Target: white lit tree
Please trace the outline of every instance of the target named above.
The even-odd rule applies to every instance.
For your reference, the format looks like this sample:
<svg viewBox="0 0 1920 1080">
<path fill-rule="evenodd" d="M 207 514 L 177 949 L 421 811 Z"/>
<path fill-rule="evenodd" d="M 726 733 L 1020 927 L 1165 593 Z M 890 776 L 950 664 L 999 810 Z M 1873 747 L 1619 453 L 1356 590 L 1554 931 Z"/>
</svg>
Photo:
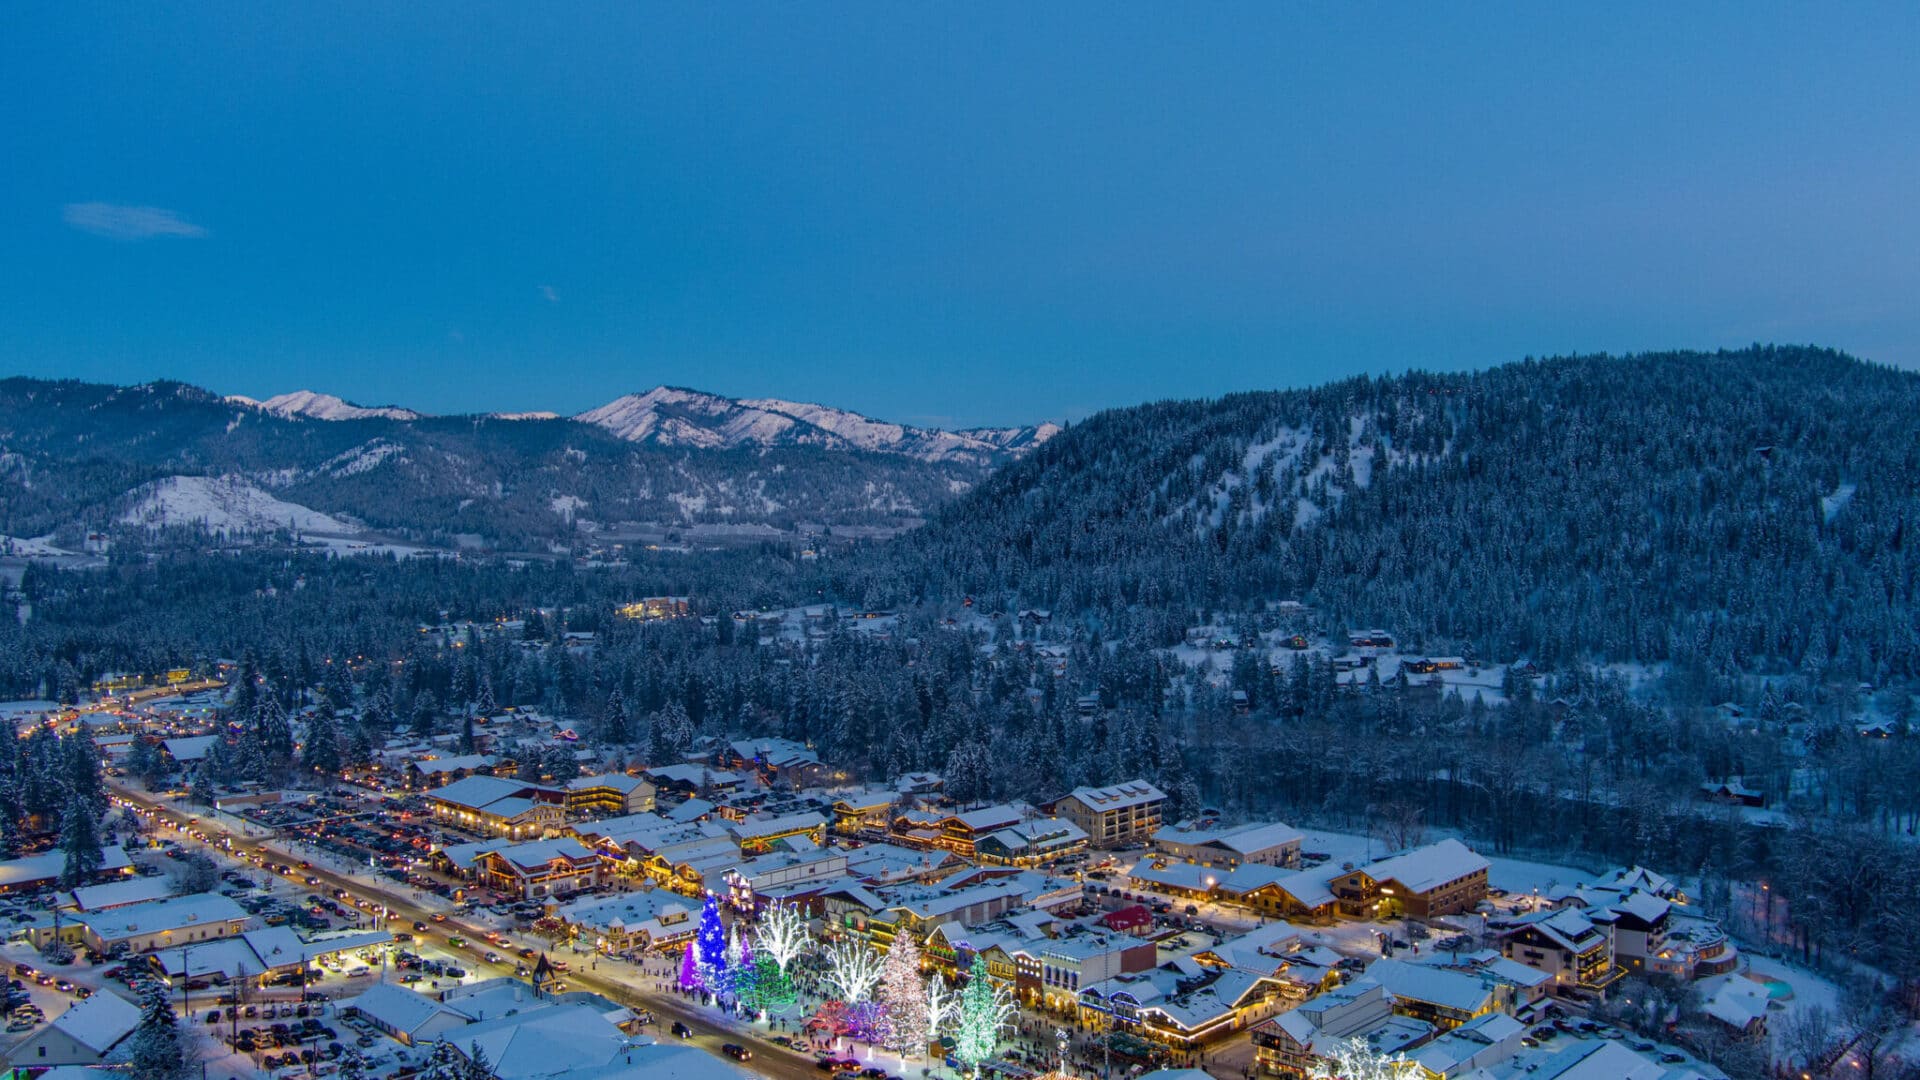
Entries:
<svg viewBox="0 0 1920 1080">
<path fill-rule="evenodd" d="M 762 914 L 755 931 L 756 954 L 771 959 L 783 974 L 789 974 L 791 964 L 807 950 L 811 942 L 806 919 L 794 904 L 775 904 Z"/>
<path fill-rule="evenodd" d="M 930 1037 L 926 981 L 920 970 L 921 951 L 911 932 L 903 926 L 898 929 L 882 964 L 878 1000 L 885 1010 L 884 1045 L 904 1056 L 925 1054 Z"/>
<path fill-rule="evenodd" d="M 951 1024 L 957 1011 L 959 1002 L 958 996 L 948 986 L 942 975 L 936 971 L 926 982 L 926 1005 L 930 1038 L 938 1038 Z"/>
<path fill-rule="evenodd" d="M 830 947 L 826 954 L 828 966 L 824 978 L 836 998 L 849 1006 L 869 1001 L 880 977 L 880 959 L 874 951 L 861 942 L 851 939 L 844 939 Z"/>
<path fill-rule="evenodd" d="M 1401 1054 L 1388 1055 L 1372 1049 L 1362 1038 L 1352 1038 L 1331 1048 L 1329 1055 L 1318 1062 L 1310 1075 L 1313 1080 L 1412 1080 L 1425 1074 L 1418 1065 Z"/>
<path fill-rule="evenodd" d="M 740 991 L 753 976 L 751 957 L 743 943 L 738 923 L 732 928 L 723 957 L 726 974 L 726 991 L 736 998 L 740 997 Z"/>
</svg>

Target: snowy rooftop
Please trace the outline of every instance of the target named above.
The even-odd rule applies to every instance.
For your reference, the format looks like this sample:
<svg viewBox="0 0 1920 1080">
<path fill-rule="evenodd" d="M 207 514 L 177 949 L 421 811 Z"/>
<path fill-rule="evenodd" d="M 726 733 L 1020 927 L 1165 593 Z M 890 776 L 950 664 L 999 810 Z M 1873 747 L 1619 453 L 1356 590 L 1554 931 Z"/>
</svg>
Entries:
<svg viewBox="0 0 1920 1080">
<path fill-rule="evenodd" d="M 93 1051 L 103 1054 L 122 1040 L 138 1026 L 141 1016 L 140 1008 L 111 992 L 103 990 L 80 1002 L 52 1021 L 52 1026 Z"/>
<path fill-rule="evenodd" d="M 1075 799 L 1092 809 L 1104 812 L 1157 802 L 1164 802 L 1167 796 L 1153 785 L 1145 781 L 1130 781 L 1124 783 L 1103 787 L 1078 787 L 1065 798 Z"/>
<path fill-rule="evenodd" d="M 1377 881 L 1393 880 L 1416 893 L 1423 893 L 1478 871 L 1486 871 L 1490 866 L 1489 862 L 1456 839 L 1449 838 L 1433 844 L 1411 850 L 1366 866 L 1365 873 Z"/>
<path fill-rule="evenodd" d="M 25 886 L 59 878 L 65 866 L 65 854 L 56 849 L 41 854 L 0 862 L 0 890 Z M 131 863 L 123 848 L 117 844 L 102 849 L 103 859 L 99 869 L 102 873 L 127 869 Z"/>
</svg>

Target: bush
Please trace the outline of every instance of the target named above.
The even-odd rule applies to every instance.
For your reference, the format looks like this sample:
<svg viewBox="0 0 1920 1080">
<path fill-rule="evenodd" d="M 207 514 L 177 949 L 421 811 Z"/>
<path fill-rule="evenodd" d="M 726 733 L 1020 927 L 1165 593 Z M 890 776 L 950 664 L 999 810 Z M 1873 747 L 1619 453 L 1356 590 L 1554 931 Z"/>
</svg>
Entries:
<svg viewBox="0 0 1920 1080">
<path fill-rule="evenodd" d="M 41 949 L 41 954 L 44 959 L 51 963 L 63 965 L 72 963 L 75 959 L 75 953 L 72 947 L 65 942 L 56 940 Z"/>
</svg>

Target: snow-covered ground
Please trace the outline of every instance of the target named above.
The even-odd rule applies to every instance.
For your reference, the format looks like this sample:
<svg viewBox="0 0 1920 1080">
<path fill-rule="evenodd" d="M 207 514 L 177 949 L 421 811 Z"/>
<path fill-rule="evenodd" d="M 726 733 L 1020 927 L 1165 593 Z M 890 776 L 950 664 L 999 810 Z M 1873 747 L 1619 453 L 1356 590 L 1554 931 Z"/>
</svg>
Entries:
<svg viewBox="0 0 1920 1080">
<path fill-rule="evenodd" d="M 77 553 L 56 547 L 50 541 L 52 537 L 28 538 L 19 538 L 8 536 L 0 536 L 0 556 L 35 557 L 46 557 L 69 556 Z"/>
</svg>

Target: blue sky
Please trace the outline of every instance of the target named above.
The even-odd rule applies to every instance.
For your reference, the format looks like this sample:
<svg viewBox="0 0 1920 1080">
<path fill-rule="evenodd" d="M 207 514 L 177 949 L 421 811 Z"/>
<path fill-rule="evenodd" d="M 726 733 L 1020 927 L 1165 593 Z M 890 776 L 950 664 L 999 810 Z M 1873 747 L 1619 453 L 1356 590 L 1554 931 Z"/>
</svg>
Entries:
<svg viewBox="0 0 1920 1080">
<path fill-rule="evenodd" d="M 303 387 L 434 411 L 583 408 L 660 383 L 827 402 L 905 421 L 973 425 L 1080 416 L 1109 404 L 1319 382 L 1348 373 L 1489 366 L 1531 354 L 1815 341 L 1905 366 L 1920 366 L 1920 82 L 1909 69 L 1920 16 L 1915 5 L 1473 5 L 684 5 L 65 5 L 9 8 L 0 66 L 0 372 L 130 382 L 166 376 L 255 397 Z"/>
</svg>

